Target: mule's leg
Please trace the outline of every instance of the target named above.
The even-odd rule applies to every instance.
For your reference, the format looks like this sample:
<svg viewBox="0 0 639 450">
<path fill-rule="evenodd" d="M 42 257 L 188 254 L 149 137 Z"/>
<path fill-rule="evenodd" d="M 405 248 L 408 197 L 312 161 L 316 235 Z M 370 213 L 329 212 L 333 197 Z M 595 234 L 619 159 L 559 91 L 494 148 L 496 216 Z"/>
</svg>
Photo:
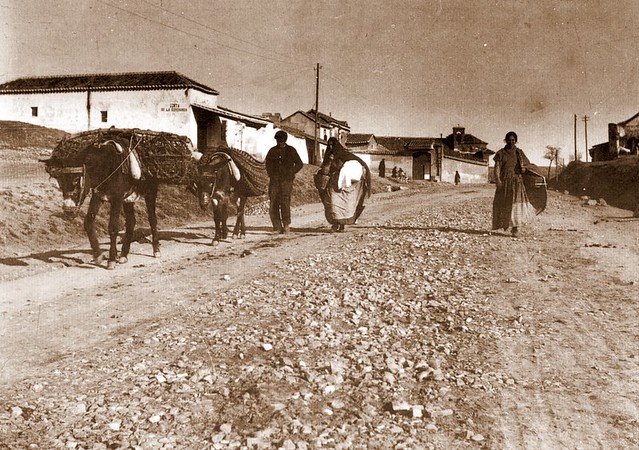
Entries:
<svg viewBox="0 0 639 450">
<path fill-rule="evenodd" d="M 236 222 L 233 233 L 233 237 L 245 238 L 246 234 L 245 219 L 245 208 L 247 200 L 247 197 L 243 196 L 239 196 L 239 203 L 237 209 L 237 217 Z"/>
<path fill-rule="evenodd" d="M 108 231 L 110 239 L 109 257 L 107 265 L 107 269 L 111 270 L 115 268 L 117 257 L 117 240 L 119 232 L 119 227 L 120 213 L 122 210 L 122 201 L 117 195 L 111 197 L 110 204 L 110 214 L 108 227 Z"/>
<path fill-rule="evenodd" d="M 152 240 L 153 256 L 156 257 L 160 257 L 160 247 L 157 216 L 156 213 L 156 202 L 159 185 L 157 181 L 150 181 L 147 190 L 145 197 L 145 202 L 149 224 L 151 229 Z"/>
<path fill-rule="evenodd" d="M 228 213 L 229 209 L 228 200 L 225 200 L 222 205 L 220 209 L 220 213 L 221 237 L 225 241 L 228 237 L 228 231 L 229 233 L 228 224 Z"/>
<path fill-rule="evenodd" d="M 128 262 L 128 255 L 130 251 L 130 248 L 134 233 L 136 222 L 134 203 L 128 202 L 122 205 L 124 213 L 125 219 L 125 234 L 123 239 L 122 244 L 120 255 L 117 262 L 123 264 Z"/>
<path fill-rule="evenodd" d="M 218 205 L 214 205 L 213 210 L 213 218 L 214 222 L 215 232 L 213 239 L 212 244 L 217 244 L 222 238 L 222 216 L 221 211 L 223 205 L 219 204 Z"/>
<path fill-rule="evenodd" d="M 84 228 L 90 243 L 93 256 L 93 262 L 100 265 L 104 259 L 104 255 L 102 253 L 95 228 L 95 221 L 98 213 L 103 202 L 99 194 L 92 194 L 87 213 L 84 220 Z"/>
</svg>

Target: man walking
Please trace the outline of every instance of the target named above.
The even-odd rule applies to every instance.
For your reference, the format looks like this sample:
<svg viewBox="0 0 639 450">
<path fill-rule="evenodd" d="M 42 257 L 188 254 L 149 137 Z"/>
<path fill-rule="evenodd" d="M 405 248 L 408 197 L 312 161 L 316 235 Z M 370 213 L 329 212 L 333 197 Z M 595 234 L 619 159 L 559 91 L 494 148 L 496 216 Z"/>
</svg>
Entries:
<svg viewBox="0 0 639 450">
<path fill-rule="evenodd" d="M 273 227 L 274 233 L 288 233 L 291 220 L 290 206 L 293 181 L 297 172 L 302 169 L 303 164 L 295 148 L 286 144 L 288 135 L 285 131 L 280 130 L 275 133 L 276 146 L 272 147 L 268 152 L 265 159 L 266 170 L 269 177 L 269 197 L 270 201 L 269 210 L 270 217 Z"/>
</svg>

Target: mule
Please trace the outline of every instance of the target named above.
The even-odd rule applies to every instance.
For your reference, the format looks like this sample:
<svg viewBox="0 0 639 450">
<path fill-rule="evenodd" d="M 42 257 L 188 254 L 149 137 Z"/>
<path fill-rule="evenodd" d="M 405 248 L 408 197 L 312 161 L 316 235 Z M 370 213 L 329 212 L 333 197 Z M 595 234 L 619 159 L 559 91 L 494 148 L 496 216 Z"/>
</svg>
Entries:
<svg viewBox="0 0 639 450">
<path fill-rule="evenodd" d="M 245 215 L 245 209 L 248 197 L 260 195 L 249 187 L 237 165 L 228 152 L 212 150 L 204 154 L 195 152 L 194 156 L 198 161 L 198 173 L 195 184 L 200 207 L 205 210 L 212 205 L 215 231 L 211 244 L 216 245 L 222 240 L 226 240 L 229 232 L 227 223 L 232 204 L 236 209 L 236 219 L 232 234 L 232 238 L 245 238 L 246 234 Z"/>
<path fill-rule="evenodd" d="M 82 162 L 82 166 L 56 166 L 57 162 L 50 160 L 45 161 L 48 171 L 56 180 L 63 195 L 63 211 L 67 214 L 76 214 L 90 191 L 92 195 L 84 221 L 84 228 L 90 243 L 95 264 L 101 265 L 105 258 L 99 244 L 95 227 L 96 218 L 102 205 L 107 200 L 110 204 L 108 230 L 110 241 L 107 264 L 107 269 L 114 269 L 117 263 L 127 263 L 136 222 L 134 207 L 134 203 L 140 196 L 144 196 L 152 236 L 153 256 L 160 257 L 159 234 L 157 229 L 156 202 L 159 183 L 156 179 L 140 179 L 141 173 L 139 162 L 137 167 L 131 150 L 114 140 L 109 140 L 98 144 L 90 144 L 82 151 L 78 159 Z M 121 211 L 125 215 L 125 231 L 119 256 L 117 249 L 117 239 L 119 232 L 119 220 Z"/>
</svg>

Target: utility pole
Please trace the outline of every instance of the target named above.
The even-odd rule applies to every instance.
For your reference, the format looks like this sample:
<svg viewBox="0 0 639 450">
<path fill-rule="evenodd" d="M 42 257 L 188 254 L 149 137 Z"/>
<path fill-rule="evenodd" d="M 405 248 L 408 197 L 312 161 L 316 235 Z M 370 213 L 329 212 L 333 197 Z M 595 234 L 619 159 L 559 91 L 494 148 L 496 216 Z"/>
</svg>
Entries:
<svg viewBox="0 0 639 450">
<path fill-rule="evenodd" d="M 583 118 L 584 123 L 585 141 L 586 150 L 585 155 L 585 161 L 588 162 L 588 144 L 587 125 L 588 120 L 589 122 L 589 118 L 586 114 Z"/>
<path fill-rule="evenodd" d="M 318 141 L 319 127 L 319 76 L 320 64 L 318 62 L 316 68 L 316 78 L 315 113 L 315 125 L 314 148 L 313 157 L 311 161 L 308 161 L 312 164 L 316 163 L 319 158 L 319 143 Z"/>
<path fill-rule="evenodd" d="M 576 162 L 578 157 L 577 148 L 577 116 L 578 115 L 574 114 L 574 159 Z"/>
</svg>

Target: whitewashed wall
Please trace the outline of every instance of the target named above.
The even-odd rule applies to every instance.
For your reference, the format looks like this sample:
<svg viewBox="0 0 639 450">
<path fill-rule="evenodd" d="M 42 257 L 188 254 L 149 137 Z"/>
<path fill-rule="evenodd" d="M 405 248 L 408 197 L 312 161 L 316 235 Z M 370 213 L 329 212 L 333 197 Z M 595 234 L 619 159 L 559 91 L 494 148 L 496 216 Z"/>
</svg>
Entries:
<svg viewBox="0 0 639 450">
<path fill-rule="evenodd" d="M 442 163 L 442 170 L 441 181 L 453 183 L 456 170 L 460 173 L 461 184 L 488 183 L 488 166 L 484 164 L 475 164 L 452 158 L 443 158 Z"/>
<path fill-rule="evenodd" d="M 63 93 L 0 95 L 0 120 L 17 121 L 58 129 L 72 133 L 86 130 L 88 119 L 86 104 L 86 92 L 82 93 Z M 32 107 L 38 107 L 38 117 L 32 117 Z"/>
<path fill-rule="evenodd" d="M 195 144 L 197 140 L 197 126 L 190 105 L 191 101 L 217 108 L 217 96 L 203 93 L 192 89 L 176 89 L 170 90 L 119 91 L 91 91 L 87 98 L 87 92 L 49 93 L 0 95 L 0 120 L 19 121 L 75 133 L 92 129 L 114 127 L 121 128 L 137 128 L 168 132 L 188 136 Z M 38 107 L 38 117 L 32 116 L 32 107 Z M 107 111 L 107 122 L 102 121 L 102 111 Z M 87 100 L 90 102 L 90 114 L 87 110 Z"/>
</svg>

